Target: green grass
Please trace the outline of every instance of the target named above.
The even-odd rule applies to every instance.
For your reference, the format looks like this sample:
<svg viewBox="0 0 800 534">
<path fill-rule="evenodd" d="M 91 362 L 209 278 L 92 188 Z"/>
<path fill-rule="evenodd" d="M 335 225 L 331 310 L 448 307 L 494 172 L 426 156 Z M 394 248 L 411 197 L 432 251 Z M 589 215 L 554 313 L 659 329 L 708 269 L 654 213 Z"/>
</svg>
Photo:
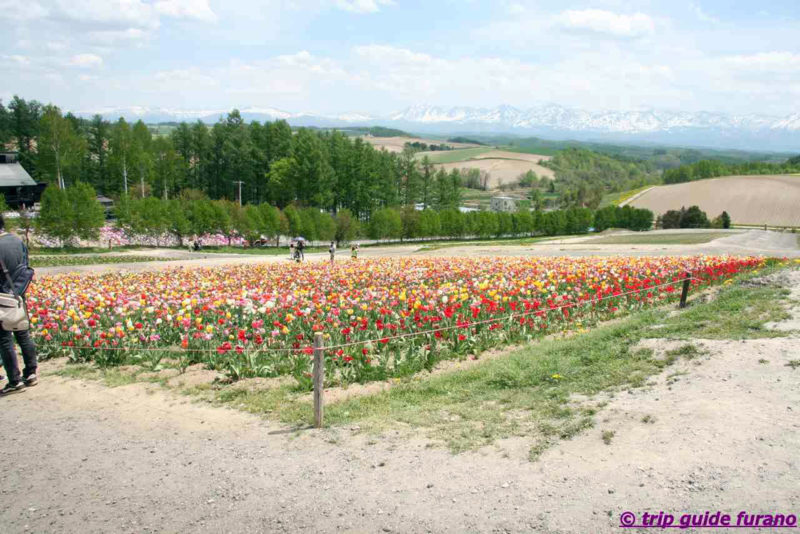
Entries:
<svg viewBox="0 0 800 534">
<path fill-rule="evenodd" d="M 522 147 L 512 146 L 503 146 L 497 148 L 500 150 L 519 153 L 539 155 L 548 156 L 552 156 L 558 153 L 559 149 L 543 146 Z"/>
<path fill-rule="evenodd" d="M 239 254 L 260 255 L 275 256 L 284 255 L 289 256 L 289 247 L 283 245 L 279 247 L 260 247 L 248 248 L 232 246 L 223 246 L 203 247 L 199 253 L 210 253 Z M 328 252 L 328 247 L 307 247 L 303 250 L 306 254 L 313 253 Z M 345 249 L 339 249 L 341 252 Z"/>
<path fill-rule="evenodd" d="M 617 206 L 637 194 L 652 187 L 652 184 L 635 189 L 621 192 L 614 192 L 605 194 L 602 199 L 599 207 L 601 208 L 609 206 Z"/>
<path fill-rule="evenodd" d="M 74 266 L 83 265 L 131 263 L 178 260 L 179 258 L 127 255 L 73 255 L 43 256 L 37 255 L 29 257 L 31 266 L 35 268 L 40 267 Z"/>
<path fill-rule="evenodd" d="M 495 149 L 494 147 L 483 147 L 460 149 L 445 151 L 419 152 L 415 154 L 415 158 L 419 160 L 427 156 L 431 163 L 451 163 L 465 161 Z"/>
<path fill-rule="evenodd" d="M 53 247 L 29 247 L 29 255 L 32 256 L 42 255 L 46 256 L 63 255 L 86 254 L 104 254 L 116 252 L 123 250 L 129 250 L 133 247 L 117 247 L 113 248 L 103 247 L 74 247 L 70 246 L 61 248 Z"/>
<path fill-rule="evenodd" d="M 657 245 L 692 244 L 700 244 L 707 243 L 716 239 L 734 234 L 731 233 L 712 232 L 692 233 L 664 234 L 655 234 L 644 232 L 638 234 L 612 235 L 594 238 L 586 241 L 582 244 L 607 244 L 630 245 L 646 244 Z"/>
<path fill-rule="evenodd" d="M 364 431 L 377 432 L 398 427 L 418 429 L 429 438 L 442 443 L 455 452 L 476 449 L 506 437 L 521 436 L 531 440 L 531 458 L 535 458 L 559 439 L 567 439 L 594 424 L 594 415 L 604 402 L 592 399 L 595 394 L 645 386 L 648 378 L 681 359 L 692 359 L 699 355 L 697 348 L 688 343 L 659 358 L 650 350 L 635 347 L 640 340 L 648 337 L 734 339 L 785 336 L 785 332 L 765 330 L 764 323 L 787 317 L 781 302 L 789 292 L 783 288 L 748 286 L 744 277 L 720 289 L 717 298 L 706 303 L 702 297 L 676 314 L 673 306 L 642 312 L 583 334 L 563 339 L 546 340 L 464 370 L 398 380 L 389 391 L 354 398 L 326 406 L 326 424 L 336 426 L 357 423 Z M 189 393 L 204 395 L 207 400 L 231 405 L 249 412 L 267 415 L 293 425 L 307 425 L 312 419 L 311 403 L 289 386 L 262 391 L 234 387 L 207 388 Z M 580 403 L 571 401 L 576 394 L 590 399 Z"/>
<path fill-rule="evenodd" d="M 463 246 L 521 246 L 535 244 L 540 242 L 552 240 L 555 237 L 549 236 L 544 237 L 506 238 L 498 238 L 486 240 L 470 240 L 433 242 L 422 246 L 417 251 L 430 251 Z"/>
<path fill-rule="evenodd" d="M 740 277 L 699 295 L 691 295 L 689 308 L 677 310 L 674 304 L 637 313 L 599 326 L 586 333 L 547 339 L 460 370 L 395 379 L 392 389 L 325 405 L 326 426 L 356 425 L 370 433 L 399 428 L 417 432 L 455 452 L 477 449 L 509 437 L 521 437 L 529 441 L 532 461 L 559 440 L 568 439 L 595 425 L 595 416 L 605 405 L 608 394 L 646 386 L 649 378 L 682 360 L 695 359 L 703 353 L 692 343 L 693 339 L 740 339 L 782 337 L 790 333 L 765 329 L 765 324 L 789 317 L 785 307 L 789 289 L 748 283 L 750 278 L 766 275 L 780 268 L 774 265 Z M 263 390 L 236 383 L 231 385 L 207 384 L 178 390 L 197 399 L 240 409 L 300 428 L 309 425 L 313 418 L 309 394 L 290 384 Z M 58 373 L 63 376 L 96 379 L 111 385 L 122 385 L 136 381 L 167 382 L 113 368 L 102 369 L 82 364 L 70 365 Z M 637 344 L 647 338 L 683 339 L 688 341 L 662 356 Z M 795 368 L 800 362 L 793 360 L 788 365 Z"/>
</svg>

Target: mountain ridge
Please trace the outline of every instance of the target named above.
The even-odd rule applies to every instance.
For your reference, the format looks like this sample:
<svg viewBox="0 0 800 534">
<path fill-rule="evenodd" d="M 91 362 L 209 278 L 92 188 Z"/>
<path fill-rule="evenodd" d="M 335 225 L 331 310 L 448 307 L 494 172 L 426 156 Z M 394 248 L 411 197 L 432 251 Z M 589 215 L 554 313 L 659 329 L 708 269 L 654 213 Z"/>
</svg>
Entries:
<svg viewBox="0 0 800 534">
<path fill-rule="evenodd" d="M 737 114 L 704 111 L 688 112 L 651 109 L 626 111 L 590 111 L 553 104 L 544 104 L 524 109 L 506 105 L 491 107 L 415 105 L 380 117 L 362 113 L 320 114 L 305 112 L 296 113 L 266 106 L 252 106 L 240 108 L 240 113 L 245 121 L 285 120 L 294 126 L 340 127 L 355 126 L 385 126 L 432 134 L 475 133 L 538 135 L 598 141 L 654 142 L 678 145 L 696 144 L 712 147 L 769 149 L 774 150 L 800 150 L 800 112 L 784 116 L 753 113 Z M 215 122 L 231 110 L 175 110 L 166 108 L 129 107 L 125 108 L 105 108 L 94 111 L 78 111 L 78 115 L 87 116 L 99 113 L 105 118 L 115 120 L 121 115 L 129 120 L 142 120 L 147 123 L 190 121 Z"/>
</svg>

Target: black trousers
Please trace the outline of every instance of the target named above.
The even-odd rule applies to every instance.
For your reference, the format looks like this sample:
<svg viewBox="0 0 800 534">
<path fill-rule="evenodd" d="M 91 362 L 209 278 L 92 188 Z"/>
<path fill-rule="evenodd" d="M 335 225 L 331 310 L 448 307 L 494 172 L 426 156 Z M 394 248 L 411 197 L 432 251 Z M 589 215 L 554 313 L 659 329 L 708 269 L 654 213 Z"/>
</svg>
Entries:
<svg viewBox="0 0 800 534">
<path fill-rule="evenodd" d="M 17 355 L 14 344 L 14 338 L 19 344 L 22 352 L 24 364 L 24 369 L 22 375 L 23 379 L 37 372 L 38 365 L 37 361 L 36 348 L 28 330 L 15 332 L 11 332 L 0 330 L 0 352 L 2 356 L 3 365 L 10 384 L 18 383 L 21 379 Z"/>
</svg>

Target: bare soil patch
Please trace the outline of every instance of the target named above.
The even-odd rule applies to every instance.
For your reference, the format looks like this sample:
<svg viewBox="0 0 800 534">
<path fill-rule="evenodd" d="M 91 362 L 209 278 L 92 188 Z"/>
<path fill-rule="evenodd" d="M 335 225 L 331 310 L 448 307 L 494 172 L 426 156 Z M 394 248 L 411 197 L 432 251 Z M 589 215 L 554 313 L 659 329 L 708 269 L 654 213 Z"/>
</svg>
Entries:
<svg viewBox="0 0 800 534">
<path fill-rule="evenodd" d="M 490 173 L 489 188 L 494 189 L 506 183 L 513 183 L 520 175 L 530 171 L 536 172 L 537 176 L 551 179 L 555 176 L 552 170 L 537 164 L 541 160 L 546 160 L 547 156 L 534 155 L 494 150 L 465 161 L 441 164 L 437 164 L 436 167 L 449 171 L 453 169 L 470 169 L 474 168 Z"/>
<path fill-rule="evenodd" d="M 715 217 L 724 211 L 728 212 L 735 224 L 764 224 L 780 226 L 800 226 L 800 178 L 792 175 L 764 175 L 762 176 L 736 176 L 702 180 L 686 183 L 653 187 L 629 203 L 636 208 L 647 208 L 658 214 L 688 206 L 697 205 L 711 217 Z"/>
<path fill-rule="evenodd" d="M 449 142 L 443 139 L 439 140 L 407 137 L 375 137 L 367 136 L 361 138 L 366 142 L 378 149 L 384 149 L 390 152 L 398 153 L 403 151 L 405 143 L 411 143 L 416 142 L 428 144 L 445 144 L 454 148 L 473 148 L 481 145 L 466 143 L 457 143 Z"/>
<path fill-rule="evenodd" d="M 454 455 L 401 429 L 377 436 L 359 434 L 357 428 L 293 431 L 241 412 L 196 403 L 151 384 L 136 384 L 108 389 L 98 383 L 54 377 L 46 364 L 40 386 L 0 400 L 5 431 L 0 450 L 9 461 L 0 474 L 0 520 L 4 532 L 297 532 L 465 532 L 618 533 L 620 513 L 666 512 L 677 514 L 720 510 L 735 515 L 740 511 L 796 513 L 799 500 L 797 450 L 800 444 L 800 370 L 787 364 L 797 358 L 797 333 L 787 338 L 747 340 L 693 340 L 702 355 L 678 362 L 640 388 L 576 400 L 597 405 L 596 425 L 546 451 L 536 462 L 528 461 L 524 439 L 508 439 L 472 453 Z M 800 272 L 796 271 L 755 282 L 800 288 Z M 648 346 L 662 352 L 677 348 L 687 341 L 650 340 Z"/>
</svg>

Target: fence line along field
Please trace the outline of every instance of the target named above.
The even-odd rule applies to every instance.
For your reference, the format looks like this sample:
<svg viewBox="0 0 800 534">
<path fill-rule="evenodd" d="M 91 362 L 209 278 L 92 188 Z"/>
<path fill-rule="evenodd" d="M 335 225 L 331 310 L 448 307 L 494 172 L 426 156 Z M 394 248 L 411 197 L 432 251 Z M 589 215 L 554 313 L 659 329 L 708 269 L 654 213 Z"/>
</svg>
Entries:
<svg viewBox="0 0 800 534">
<path fill-rule="evenodd" d="M 236 378 L 293 375 L 302 388 L 310 388 L 312 341 L 316 332 L 323 333 L 330 381 L 339 383 L 360 382 L 412 374 L 433 367 L 440 359 L 465 357 L 498 345 L 528 341 L 554 331 L 583 330 L 598 321 L 675 298 L 686 272 L 691 273 L 696 288 L 763 265 L 764 259 L 696 256 L 692 257 L 538 258 L 414 258 L 302 264 L 266 264 L 108 274 L 93 276 L 61 275 L 38 278 L 30 290 L 28 302 L 34 336 L 44 355 L 65 355 L 75 361 L 93 361 L 103 366 L 138 363 L 154 369 L 167 364 L 182 369 L 197 362 Z"/>
<path fill-rule="evenodd" d="M 763 224 L 792 227 L 800 226 L 800 176 L 792 175 L 754 175 L 707 179 L 677 184 L 653 187 L 630 202 L 633 207 L 649 209 L 658 215 L 670 210 L 697 205 L 712 218 L 726 210 L 735 224 Z"/>
</svg>

